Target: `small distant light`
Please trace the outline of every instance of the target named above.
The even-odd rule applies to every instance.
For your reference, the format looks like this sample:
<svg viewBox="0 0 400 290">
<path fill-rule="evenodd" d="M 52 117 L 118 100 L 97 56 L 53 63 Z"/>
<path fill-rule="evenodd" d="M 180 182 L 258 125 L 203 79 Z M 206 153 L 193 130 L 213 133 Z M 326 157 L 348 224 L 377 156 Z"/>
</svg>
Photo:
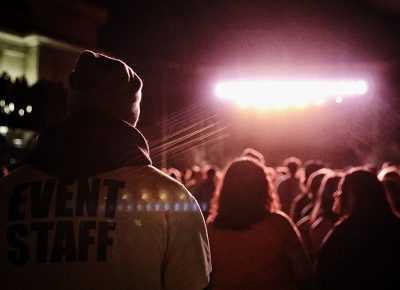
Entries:
<svg viewBox="0 0 400 290">
<path fill-rule="evenodd" d="M 8 131 L 8 127 L 4 126 L 0 126 L 0 134 L 5 135 L 7 134 L 9 130 Z"/>
<path fill-rule="evenodd" d="M 8 106 L 4 106 L 4 111 L 7 115 L 10 114 L 10 108 Z"/>
<path fill-rule="evenodd" d="M 126 193 L 124 193 L 121 198 L 121 199 L 126 200 L 128 199 L 128 194 Z"/>
<path fill-rule="evenodd" d="M 182 192 L 179 196 L 180 201 L 181 200 L 185 200 L 186 199 L 186 195 L 183 193 Z"/>
<path fill-rule="evenodd" d="M 168 199 L 168 195 L 164 192 L 161 192 L 159 195 L 159 196 L 162 201 L 166 201 Z"/>
<path fill-rule="evenodd" d="M 24 116 L 25 113 L 23 109 L 19 109 L 18 113 L 20 116 Z"/>
<path fill-rule="evenodd" d="M 15 105 L 13 103 L 9 103 L 9 107 L 8 105 L 10 111 L 13 112 L 15 108 Z"/>
<path fill-rule="evenodd" d="M 142 220 L 140 219 L 134 219 L 134 222 L 135 226 L 140 227 L 142 227 L 143 223 L 142 225 Z"/>
<path fill-rule="evenodd" d="M 356 84 L 357 88 L 356 93 L 361 94 L 365 94 L 368 90 L 368 86 L 367 82 L 363 81 L 357 81 Z"/>
<path fill-rule="evenodd" d="M 33 108 L 31 107 L 33 106 L 29 105 L 26 107 L 26 112 L 29 113 L 31 113 Z"/>
<path fill-rule="evenodd" d="M 4 105 L 6 104 L 4 99 L 0 100 L 0 106 L 2 107 L 6 106 Z"/>
<path fill-rule="evenodd" d="M 149 194 L 145 192 L 143 194 L 142 192 L 141 198 L 144 200 L 148 200 L 149 196 Z"/>
<path fill-rule="evenodd" d="M 343 102 L 343 98 L 341 96 L 338 96 L 338 98 L 337 96 L 335 100 L 336 102 L 337 103 L 339 104 Z"/>
<path fill-rule="evenodd" d="M 13 141 L 14 145 L 21 146 L 23 144 L 22 139 L 14 139 Z"/>
</svg>

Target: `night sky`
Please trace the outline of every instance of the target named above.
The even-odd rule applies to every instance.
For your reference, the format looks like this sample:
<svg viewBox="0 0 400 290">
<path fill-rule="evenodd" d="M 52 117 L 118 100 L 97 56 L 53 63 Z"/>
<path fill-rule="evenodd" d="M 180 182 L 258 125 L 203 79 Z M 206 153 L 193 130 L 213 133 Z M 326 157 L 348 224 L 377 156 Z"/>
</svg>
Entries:
<svg viewBox="0 0 400 290">
<path fill-rule="evenodd" d="M 223 152 L 238 152 L 246 146 L 253 146 L 278 159 L 288 154 L 296 154 L 304 158 L 328 158 L 341 155 L 343 160 L 335 160 L 340 164 L 363 155 L 371 155 L 377 142 L 394 141 L 398 132 L 395 118 L 387 123 L 385 115 L 398 115 L 398 110 L 387 111 L 389 99 L 395 99 L 393 84 L 397 74 L 381 75 L 375 93 L 384 99 L 363 105 L 357 104 L 338 113 L 330 109 L 326 112 L 289 113 L 285 115 L 267 114 L 255 118 L 251 113 L 239 112 L 218 103 L 213 95 L 213 85 L 220 76 L 250 76 L 256 72 L 271 76 L 304 75 L 308 73 L 311 77 L 334 77 L 361 76 L 366 73 L 363 67 L 371 67 L 374 74 L 379 75 L 380 64 L 399 63 L 400 40 L 400 13 L 387 7 L 377 5 L 370 1 L 326 0 L 313 1 L 297 0 L 266 1 L 256 0 L 243 1 L 211 0 L 185 1 L 99 1 L 109 12 L 109 20 L 107 25 L 101 29 L 100 48 L 126 60 L 144 79 L 143 112 L 139 126 L 151 140 L 165 141 L 165 136 L 170 136 L 173 132 L 190 127 L 184 134 L 210 125 L 215 131 L 222 130 L 218 135 L 211 133 L 207 151 L 219 155 Z M 187 139 L 181 150 L 186 153 L 192 144 Z M 379 126 L 375 137 L 371 137 L 371 126 Z M 377 112 L 368 111 L 371 107 L 378 108 Z M 372 124 L 362 119 L 377 120 Z M 154 141 L 151 145 L 157 147 L 158 142 Z"/>
<path fill-rule="evenodd" d="M 125 1 L 102 1 L 109 12 L 109 20 L 107 26 L 103 27 L 100 39 L 100 46 L 139 63 L 158 62 L 204 65 L 228 64 L 234 62 L 253 63 L 262 61 L 266 63 L 285 62 L 298 62 L 303 63 L 319 61 L 361 61 L 390 59 L 398 55 L 399 23 L 399 15 L 389 9 L 384 9 L 367 1 L 329 0 L 309 1 L 301 0 L 297 1 L 285 0 L 278 1 L 254 0 L 243 1 L 211 0 L 184 1 L 180 0 L 164 1 Z"/>
</svg>

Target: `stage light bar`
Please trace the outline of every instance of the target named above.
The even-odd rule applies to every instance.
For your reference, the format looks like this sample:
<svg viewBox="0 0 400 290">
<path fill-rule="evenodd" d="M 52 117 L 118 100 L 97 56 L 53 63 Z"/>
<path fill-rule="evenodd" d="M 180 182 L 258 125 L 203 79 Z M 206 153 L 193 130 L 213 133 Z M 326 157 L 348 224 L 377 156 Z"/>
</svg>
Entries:
<svg viewBox="0 0 400 290">
<path fill-rule="evenodd" d="M 364 95 L 368 90 L 368 86 L 366 82 L 362 80 L 338 81 L 321 81 L 317 80 L 305 81 L 270 81 L 246 81 L 224 82 L 217 84 L 215 92 L 220 99 L 226 99 L 232 101 L 241 107 L 256 107 L 260 109 L 285 109 L 291 107 L 302 108 L 311 105 L 321 105 L 329 98 L 335 98 L 337 103 L 341 103 L 344 97 L 356 95 Z"/>
</svg>

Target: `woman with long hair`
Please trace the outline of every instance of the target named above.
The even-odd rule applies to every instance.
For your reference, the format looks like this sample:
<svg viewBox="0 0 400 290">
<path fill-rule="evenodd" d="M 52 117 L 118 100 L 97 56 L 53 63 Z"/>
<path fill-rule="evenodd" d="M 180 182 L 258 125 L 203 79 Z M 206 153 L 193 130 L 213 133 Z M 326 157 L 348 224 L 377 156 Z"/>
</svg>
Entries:
<svg viewBox="0 0 400 290">
<path fill-rule="evenodd" d="M 342 174 L 336 173 L 332 171 L 332 172 L 324 177 L 320 186 L 315 204 L 310 216 L 310 237 L 312 242 L 313 248 L 315 252 L 319 249 L 324 239 L 331 229 L 332 229 L 339 218 L 339 215 L 332 211 L 334 200 L 333 194 L 337 191 L 339 183 L 342 177 Z"/>
<path fill-rule="evenodd" d="M 307 252 L 312 262 L 314 260 L 316 252 L 311 235 L 311 228 L 312 224 L 311 217 L 311 213 L 316 202 L 318 196 L 318 192 L 322 182 L 323 178 L 327 175 L 333 172 L 331 169 L 326 168 L 322 168 L 312 173 L 309 177 L 307 183 L 307 195 L 309 199 L 309 203 L 302 208 L 301 214 L 302 218 L 296 223 L 296 225 L 300 233 L 305 246 Z M 297 204 L 300 205 L 300 203 Z"/>
<path fill-rule="evenodd" d="M 318 254 L 315 273 L 316 289 L 326 290 L 343 289 L 398 289 L 400 282 L 400 221 L 393 213 L 388 202 L 383 186 L 374 173 L 360 168 L 354 168 L 346 174 L 339 184 L 339 189 L 335 194 L 334 210 L 343 217 L 328 235 Z"/>
<path fill-rule="evenodd" d="M 248 290 L 267 289 L 287 290 L 292 289 L 304 289 L 309 285 L 310 273 L 310 266 L 297 230 L 289 218 L 283 213 L 275 210 L 275 202 L 269 181 L 266 176 L 264 166 L 255 160 L 247 158 L 238 158 L 228 165 L 213 201 L 211 214 L 208 220 L 208 229 L 213 266 L 211 281 L 212 289 L 218 290 L 225 289 L 244 289 Z"/>
</svg>

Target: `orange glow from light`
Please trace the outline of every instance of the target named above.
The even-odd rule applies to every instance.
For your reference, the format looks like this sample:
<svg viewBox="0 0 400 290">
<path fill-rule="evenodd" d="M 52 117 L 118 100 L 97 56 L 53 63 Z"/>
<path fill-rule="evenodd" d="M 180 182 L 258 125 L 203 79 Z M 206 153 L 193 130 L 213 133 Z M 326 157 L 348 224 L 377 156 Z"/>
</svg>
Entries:
<svg viewBox="0 0 400 290">
<path fill-rule="evenodd" d="M 225 99 L 230 100 L 237 104 L 240 108 L 255 107 L 262 110 L 271 109 L 283 110 L 290 107 L 303 108 L 312 105 L 323 105 L 327 99 L 335 96 L 338 103 L 339 98 L 356 95 L 363 95 L 369 90 L 366 82 L 362 80 L 352 81 L 328 81 L 312 80 L 310 81 L 247 81 L 225 82 L 219 83 L 216 87 L 215 93 L 221 99 Z"/>
</svg>

